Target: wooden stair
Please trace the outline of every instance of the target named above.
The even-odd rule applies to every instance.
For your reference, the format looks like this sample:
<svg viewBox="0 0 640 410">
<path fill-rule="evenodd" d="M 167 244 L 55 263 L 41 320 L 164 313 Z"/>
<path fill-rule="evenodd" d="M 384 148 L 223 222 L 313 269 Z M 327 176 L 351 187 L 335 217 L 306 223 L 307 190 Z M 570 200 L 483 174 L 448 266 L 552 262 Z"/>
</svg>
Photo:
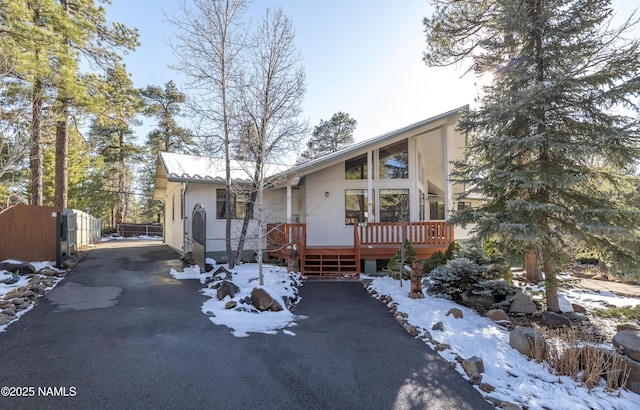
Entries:
<svg viewBox="0 0 640 410">
<path fill-rule="evenodd" d="M 307 248 L 304 257 L 301 273 L 308 278 L 329 279 L 355 279 L 359 278 L 360 262 L 356 257 L 356 251 L 352 248 L 331 247 L 331 248 L 324 247 L 322 248 Z"/>
</svg>

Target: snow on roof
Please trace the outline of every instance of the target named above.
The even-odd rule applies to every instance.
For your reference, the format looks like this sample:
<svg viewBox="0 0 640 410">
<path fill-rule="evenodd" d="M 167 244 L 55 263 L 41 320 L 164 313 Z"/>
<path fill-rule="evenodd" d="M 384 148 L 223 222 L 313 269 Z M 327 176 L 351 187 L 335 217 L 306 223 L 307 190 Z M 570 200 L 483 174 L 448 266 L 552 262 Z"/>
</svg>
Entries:
<svg viewBox="0 0 640 410">
<path fill-rule="evenodd" d="M 218 182 L 224 183 L 225 179 L 225 160 L 221 158 L 204 157 L 191 155 L 162 152 L 159 155 L 166 172 L 168 180 L 176 182 L 181 181 Z M 251 162 L 231 160 L 231 179 L 237 183 L 250 183 L 256 166 Z M 272 176 L 289 168 L 288 166 L 281 165 L 267 164 L 265 167 L 265 176 Z"/>
</svg>

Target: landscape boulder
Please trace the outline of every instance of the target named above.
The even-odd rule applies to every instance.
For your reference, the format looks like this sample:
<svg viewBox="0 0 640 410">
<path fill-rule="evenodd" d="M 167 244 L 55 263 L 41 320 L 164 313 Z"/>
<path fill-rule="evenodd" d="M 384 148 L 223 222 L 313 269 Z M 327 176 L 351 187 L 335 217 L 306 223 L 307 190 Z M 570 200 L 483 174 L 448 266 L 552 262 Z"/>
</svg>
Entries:
<svg viewBox="0 0 640 410">
<path fill-rule="evenodd" d="M 275 300 L 272 297 L 265 289 L 258 287 L 252 290 L 251 295 L 252 304 L 260 311 L 272 311 L 277 312 L 283 310 L 282 306 Z"/>
<path fill-rule="evenodd" d="M 447 312 L 446 316 L 452 315 L 453 317 L 457 319 L 461 319 L 463 318 L 463 314 L 461 310 L 457 308 L 452 308 Z"/>
<path fill-rule="evenodd" d="M 588 316 L 575 312 L 563 312 L 561 315 L 573 322 L 589 322 L 590 320 Z"/>
<path fill-rule="evenodd" d="M 0 326 L 5 325 L 11 321 L 12 319 L 12 317 L 3 313 L 0 313 Z"/>
<path fill-rule="evenodd" d="M 543 335 L 539 333 L 532 328 L 523 326 L 519 326 L 510 332 L 509 336 L 509 340 L 511 347 L 517 350 L 521 353 L 533 359 L 536 351 L 542 349 L 547 350 L 547 342 Z"/>
<path fill-rule="evenodd" d="M 485 367 L 482 359 L 476 356 L 472 356 L 471 358 L 463 360 L 461 364 L 466 374 L 470 377 L 476 374 L 484 373 Z"/>
<path fill-rule="evenodd" d="M 552 312 L 545 311 L 543 312 L 537 312 L 532 315 L 532 320 L 540 325 L 552 328 L 571 327 L 571 323 L 568 318 L 560 314 Z"/>
<path fill-rule="evenodd" d="M 477 307 L 488 309 L 495 303 L 495 298 L 493 295 L 487 296 L 473 294 L 471 291 L 466 291 L 461 294 L 462 303 L 465 305 L 476 308 Z"/>
<path fill-rule="evenodd" d="M 626 360 L 627 369 L 629 370 L 629 376 L 627 382 L 626 388 L 636 393 L 640 394 L 640 362 L 634 360 L 627 357 Z"/>
<path fill-rule="evenodd" d="M 616 329 L 617 331 L 630 330 L 640 331 L 640 326 L 634 323 L 628 322 L 627 323 L 617 324 Z"/>
<path fill-rule="evenodd" d="M 513 300 L 509 309 L 509 313 L 522 314 L 532 314 L 537 312 L 537 307 L 530 297 L 522 292 L 518 291 L 515 296 Z"/>
<path fill-rule="evenodd" d="M 582 314 L 586 314 L 587 312 L 586 308 L 578 304 L 576 304 L 572 303 L 571 305 L 574 312 Z"/>
<path fill-rule="evenodd" d="M 232 276 L 232 273 L 223 266 L 221 266 L 213 273 L 213 277 L 219 276 L 217 277 L 223 278 L 223 274 L 225 279 L 230 280 Z"/>
<path fill-rule="evenodd" d="M 505 311 L 501 309 L 491 309 L 485 313 L 485 316 L 489 318 L 494 321 L 508 321 L 509 317 Z"/>
<path fill-rule="evenodd" d="M 231 297 L 231 298 L 235 297 L 235 294 L 240 291 L 240 288 L 232 282 L 227 280 L 223 280 L 217 288 L 217 296 L 218 300 L 223 300 L 227 296 Z"/>
<path fill-rule="evenodd" d="M 27 262 L 21 261 L 17 261 L 9 260 L 7 261 L 0 262 L 0 271 L 6 271 L 23 275 L 32 274 L 36 274 L 37 272 L 36 268 L 31 264 Z"/>
<path fill-rule="evenodd" d="M 3 275 L 0 280 L 0 283 L 8 285 L 11 285 L 16 283 L 20 280 L 20 276 L 15 273 L 9 271 L 7 276 Z"/>
<path fill-rule="evenodd" d="M 621 348 L 621 353 L 636 361 L 640 361 L 640 331 L 630 330 L 622 330 L 615 335 L 612 340 L 613 346 L 616 348 Z"/>
</svg>

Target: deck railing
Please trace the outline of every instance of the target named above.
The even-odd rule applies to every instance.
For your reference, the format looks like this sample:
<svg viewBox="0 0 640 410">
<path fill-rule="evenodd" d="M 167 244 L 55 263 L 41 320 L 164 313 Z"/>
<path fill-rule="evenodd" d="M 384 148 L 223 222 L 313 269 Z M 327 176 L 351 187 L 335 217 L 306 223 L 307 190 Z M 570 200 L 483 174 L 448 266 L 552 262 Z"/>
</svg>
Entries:
<svg viewBox="0 0 640 410">
<path fill-rule="evenodd" d="M 272 223 L 267 225 L 267 246 L 269 252 L 289 257 L 294 245 L 297 251 L 298 260 L 303 264 L 306 248 L 306 224 L 300 223 L 291 224 L 285 223 Z M 304 267 L 300 266 L 301 270 Z"/>
<path fill-rule="evenodd" d="M 441 222 L 408 222 L 404 223 L 394 222 L 376 222 L 355 226 L 355 237 L 358 237 L 361 246 L 370 246 L 400 245 L 403 240 L 409 240 L 413 246 L 448 246 L 453 239 L 453 226 L 443 221 Z"/>
</svg>

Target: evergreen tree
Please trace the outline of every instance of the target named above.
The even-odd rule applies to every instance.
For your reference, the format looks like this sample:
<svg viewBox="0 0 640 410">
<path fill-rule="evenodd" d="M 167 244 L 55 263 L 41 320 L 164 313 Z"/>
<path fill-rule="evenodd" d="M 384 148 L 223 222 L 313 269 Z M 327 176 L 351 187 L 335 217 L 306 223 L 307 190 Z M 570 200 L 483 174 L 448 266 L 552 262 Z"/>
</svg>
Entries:
<svg viewBox="0 0 640 410">
<path fill-rule="evenodd" d="M 329 121 L 320 120 L 320 124 L 315 127 L 311 138 L 307 143 L 307 148 L 300 156 L 299 163 L 314 159 L 337 151 L 354 143 L 353 133 L 357 125 L 357 121 L 349 117 L 349 115 L 343 112 L 334 113 Z"/>
<path fill-rule="evenodd" d="M 500 307 L 507 307 L 515 293 L 518 290 L 504 279 L 509 276 L 510 271 L 502 255 L 498 252 L 487 253 L 478 243 L 470 242 L 460 247 L 456 254 L 444 264 L 433 269 L 427 276 L 428 288 L 428 293 L 434 296 L 459 302 L 462 300 L 462 294 L 468 291 L 475 295 L 486 296 L 493 296 Z"/>
<path fill-rule="evenodd" d="M 175 118 L 181 115 L 181 106 L 186 102 L 186 95 L 180 91 L 172 80 L 165 84 L 164 89 L 158 86 L 148 86 L 141 90 L 141 95 L 146 104 L 144 111 L 144 115 L 157 120 L 156 129 L 152 130 L 147 137 L 147 145 L 154 157 L 160 152 L 189 153 L 194 150 L 194 143 L 191 133 L 186 129 L 178 125 Z"/>
<path fill-rule="evenodd" d="M 569 235 L 589 246 L 597 247 L 612 260 L 638 263 L 638 256 L 621 245 L 623 239 L 634 239 L 632 232 L 640 223 L 639 210 L 627 206 L 609 191 L 626 191 L 630 186 L 632 171 L 640 156 L 640 123 L 620 108 L 638 110 L 632 99 L 640 94 L 640 40 L 624 40 L 624 32 L 636 23 L 631 19 L 618 28 L 611 27 L 612 11 L 609 0 L 572 0 L 474 1 L 442 0 L 433 16 L 425 20 L 427 39 L 426 62 L 431 65 L 448 65 L 468 60 L 474 73 L 493 73 L 493 81 L 483 89 L 478 108 L 467 112 L 458 127 L 469 136 L 466 161 L 456 163 L 453 179 L 467 187 L 466 195 L 479 195 L 487 200 L 484 205 L 456 212 L 451 221 L 464 226 L 474 226 L 472 232 L 486 239 L 498 233 L 513 245 L 526 249 L 533 247 L 539 250 L 546 279 L 546 293 L 548 310 L 559 311 L 556 275 L 558 258 L 563 252 L 563 235 Z"/>
<path fill-rule="evenodd" d="M 56 27 L 60 39 L 55 56 L 54 79 L 57 96 L 55 105 L 56 117 L 55 197 L 54 202 L 56 206 L 66 207 L 68 198 L 68 165 L 69 131 L 68 120 L 73 107 L 90 104 L 85 98 L 88 90 L 80 73 L 80 61 L 82 57 L 104 70 L 113 70 L 121 59 L 116 50 L 128 51 L 133 49 L 138 45 L 137 30 L 128 28 L 119 23 L 107 24 L 104 7 L 96 5 L 107 0 L 59 0 L 60 25 Z"/>
<path fill-rule="evenodd" d="M 106 163 L 110 166 L 111 173 L 109 179 L 113 183 L 107 189 L 118 194 L 119 200 L 112 223 L 114 227 L 126 221 L 128 208 L 131 198 L 133 179 L 133 162 L 140 153 L 139 147 L 133 142 L 133 133 L 131 126 L 136 124 L 135 116 L 143 111 L 143 106 L 138 89 L 134 88 L 130 77 L 123 66 L 118 65 L 113 69 L 107 70 L 107 76 L 95 85 L 100 88 L 96 93 L 96 99 L 100 99 L 99 104 L 106 108 L 103 112 L 97 115 L 92 122 L 90 133 L 93 142 Z"/>
<path fill-rule="evenodd" d="M 52 97 L 47 92 L 47 85 L 51 83 L 53 72 L 51 62 L 55 60 L 55 54 L 60 44 L 60 38 L 58 30 L 60 23 L 59 7 L 55 0 L 42 0 L 36 1 L 15 0 L 0 3 L 0 24 L 2 28 L 2 37 L 3 65 L 10 68 L 9 74 L 25 88 L 25 97 L 30 103 L 30 170 L 31 174 L 30 187 L 30 204 L 42 205 L 43 188 L 42 149 L 42 132 L 45 109 Z"/>
<path fill-rule="evenodd" d="M 142 201 L 140 215 L 143 221 L 151 223 L 157 221 L 157 215 L 162 214 L 162 201 L 154 200 L 153 195 L 157 157 L 159 152 L 190 153 L 196 151 L 192 135 L 190 131 L 178 125 L 176 118 L 181 115 L 182 107 L 186 100 L 186 95 L 179 90 L 173 81 L 169 81 L 163 87 L 155 86 L 148 86 L 141 90 L 141 96 L 145 104 L 144 115 L 152 118 L 157 121 L 156 128 L 148 134 L 144 152 L 145 159 L 139 172 L 141 189 L 146 196 Z"/>
</svg>

